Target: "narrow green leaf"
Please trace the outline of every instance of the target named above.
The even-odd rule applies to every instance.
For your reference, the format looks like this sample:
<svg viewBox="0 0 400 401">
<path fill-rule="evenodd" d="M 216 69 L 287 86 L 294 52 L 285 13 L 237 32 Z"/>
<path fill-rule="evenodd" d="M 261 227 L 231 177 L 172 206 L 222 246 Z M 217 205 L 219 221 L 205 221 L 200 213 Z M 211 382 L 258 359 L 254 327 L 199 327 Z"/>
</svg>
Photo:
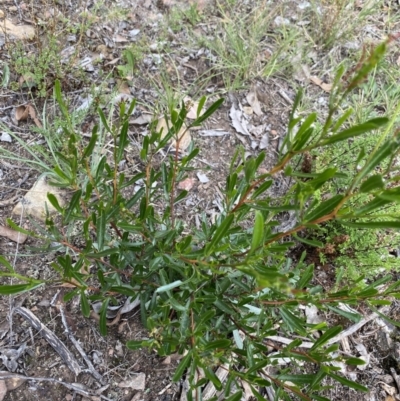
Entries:
<svg viewBox="0 0 400 401">
<path fill-rule="evenodd" d="M 320 145 L 323 146 L 345 140 L 351 138 L 356 137 L 365 133 L 382 127 L 388 123 L 389 119 L 385 117 L 379 117 L 370 120 L 366 122 L 350 128 L 344 130 L 339 133 L 328 138 L 324 140 Z"/>
<path fill-rule="evenodd" d="M 214 371 L 208 367 L 204 367 L 203 369 L 204 373 L 208 380 L 210 380 L 217 390 L 222 390 L 222 384 L 218 377 L 216 375 Z"/>
<path fill-rule="evenodd" d="M 264 182 L 257 188 L 256 188 L 252 195 L 251 199 L 256 199 L 263 193 L 267 190 L 269 189 L 273 182 L 272 180 L 269 180 Z"/>
<path fill-rule="evenodd" d="M 320 173 L 318 173 L 316 177 L 306 183 L 308 185 L 315 189 L 319 189 L 322 185 L 332 178 L 335 177 L 337 169 L 335 168 L 327 168 L 327 169 Z"/>
<path fill-rule="evenodd" d="M 324 244 L 320 241 L 316 240 L 312 240 L 305 238 L 300 237 L 296 235 L 294 235 L 294 238 L 300 242 L 301 242 L 307 245 L 315 247 L 323 248 Z"/>
<path fill-rule="evenodd" d="M 255 162 L 255 167 L 257 171 L 263 161 L 265 160 L 266 155 L 265 151 L 263 151 L 256 157 Z"/>
<path fill-rule="evenodd" d="M 382 161 L 388 157 L 396 150 L 397 146 L 392 140 L 388 140 L 373 154 L 364 167 L 357 176 L 355 180 L 355 185 L 359 182 L 379 165 Z"/>
<path fill-rule="evenodd" d="M 4 265 L 9 272 L 14 273 L 14 269 L 9 261 L 6 259 L 1 255 L 0 256 L 0 264 Z"/>
<path fill-rule="evenodd" d="M 386 300 L 369 300 L 369 302 L 371 305 L 384 306 L 388 306 L 392 305 L 392 301 Z"/>
<path fill-rule="evenodd" d="M 65 213 L 65 222 L 69 222 L 70 219 L 72 214 L 75 210 L 79 204 L 82 193 L 82 190 L 77 190 L 72 197 L 68 206 Z"/>
<path fill-rule="evenodd" d="M 174 204 L 175 204 L 182 200 L 183 199 L 187 196 L 188 192 L 187 190 L 182 190 L 176 198 L 175 197 Z"/>
<path fill-rule="evenodd" d="M 398 188 L 392 188 L 381 192 L 378 196 L 381 199 L 387 200 L 393 202 L 399 202 L 400 200 L 400 187 L 396 187 Z"/>
<path fill-rule="evenodd" d="M 8 85 L 10 80 L 10 71 L 9 67 L 7 63 L 4 63 L 3 66 L 3 76 L 2 80 L 1 85 L 3 88 L 7 88 Z"/>
<path fill-rule="evenodd" d="M 360 185 L 360 192 L 361 192 L 365 193 L 370 192 L 376 189 L 380 189 L 384 188 L 384 183 L 381 175 L 377 174 L 370 177 Z"/>
<path fill-rule="evenodd" d="M 255 219 L 253 233 L 252 242 L 251 246 L 250 253 L 254 252 L 261 244 L 264 236 L 264 218 L 261 212 L 260 211 L 256 211 L 255 215 Z"/>
<path fill-rule="evenodd" d="M 316 375 L 312 374 L 297 374 L 299 375 L 293 374 L 284 374 L 278 376 L 278 379 L 283 382 L 291 382 L 295 384 L 295 385 L 302 386 L 312 383 Z"/>
<path fill-rule="evenodd" d="M 396 321 L 397 320 L 392 319 L 387 316 L 383 314 L 377 309 L 372 305 L 369 305 L 374 312 L 378 314 L 381 318 L 390 323 L 396 327 L 400 328 L 400 322 Z"/>
<path fill-rule="evenodd" d="M 174 382 L 177 382 L 182 376 L 187 367 L 191 361 L 192 357 L 192 353 L 189 351 L 187 355 L 183 357 L 176 370 L 172 378 L 173 383 Z"/>
<path fill-rule="evenodd" d="M 219 339 L 221 340 L 217 340 L 209 342 L 204 346 L 203 350 L 206 352 L 218 349 L 224 349 L 228 348 L 231 344 L 231 340 L 227 339 Z"/>
<path fill-rule="evenodd" d="M 26 230 L 19 226 L 15 223 L 9 218 L 6 219 L 7 223 L 9 226 L 11 228 L 16 231 L 26 235 L 32 235 L 32 233 L 30 231 Z"/>
<path fill-rule="evenodd" d="M 337 121 L 333 126 L 332 128 L 332 132 L 335 133 L 353 113 L 354 112 L 352 108 L 350 108 L 345 111 L 345 112 Z"/>
<path fill-rule="evenodd" d="M 340 203 L 343 200 L 344 196 L 342 195 L 336 195 L 331 198 L 324 201 L 318 206 L 314 209 L 308 212 L 304 218 L 304 221 L 310 223 L 332 212 Z"/>
<path fill-rule="evenodd" d="M 104 242 L 106 234 L 106 213 L 104 209 L 105 208 L 101 208 L 96 222 L 96 235 L 98 247 L 98 251 L 100 252 L 103 250 Z"/>
<path fill-rule="evenodd" d="M 222 104 L 224 102 L 224 98 L 220 98 L 214 103 L 199 117 L 189 126 L 192 127 L 200 125 L 203 121 L 204 121 L 210 117 Z"/>
<path fill-rule="evenodd" d="M 107 334 L 107 311 L 110 300 L 110 298 L 107 298 L 103 301 L 100 314 L 100 320 L 99 324 L 100 328 L 100 333 L 104 336 L 108 335 Z"/>
<path fill-rule="evenodd" d="M 143 341 L 141 340 L 131 340 L 126 342 L 126 346 L 131 350 L 137 350 L 142 348 L 143 346 Z"/>
<path fill-rule="evenodd" d="M 328 305 L 328 308 L 334 312 L 340 315 L 345 317 L 350 320 L 356 323 L 358 323 L 361 319 L 361 315 L 357 313 L 353 313 L 333 306 Z"/>
<path fill-rule="evenodd" d="M 358 222 L 350 223 L 340 219 L 340 223 L 346 226 L 351 227 L 366 229 L 389 229 L 391 228 L 396 229 L 400 229 L 400 221 L 384 221 L 362 222 Z"/>
<path fill-rule="evenodd" d="M 33 283 L 28 283 L 26 284 L 5 285 L 0 285 L 0 294 L 3 295 L 11 295 L 20 294 L 25 292 L 30 291 L 44 284 L 40 283 L 38 283 L 32 284 Z"/>
<path fill-rule="evenodd" d="M 370 298 L 377 295 L 379 291 L 377 289 L 371 288 L 367 288 L 369 289 L 365 289 L 356 294 L 358 296 L 356 297 L 365 298 Z"/>
<path fill-rule="evenodd" d="M 234 394 L 229 396 L 230 397 L 225 398 L 225 401 L 240 401 L 242 397 L 243 393 L 242 390 L 240 390 Z"/>
<path fill-rule="evenodd" d="M 170 296 L 167 302 L 172 306 L 172 308 L 180 312 L 187 313 L 187 309 L 186 306 L 185 306 L 180 303 L 175 299 Z M 181 318 L 182 320 L 182 315 Z"/>
<path fill-rule="evenodd" d="M 289 117 L 290 123 L 294 118 L 294 116 L 299 105 L 302 99 L 303 95 L 303 90 L 301 87 L 297 92 L 295 97 L 291 111 Z"/>
<path fill-rule="evenodd" d="M 266 399 L 262 396 L 261 395 L 256 389 L 257 388 L 255 388 L 249 383 L 250 384 L 250 388 L 252 392 L 254 397 L 255 397 L 257 401 L 266 401 Z"/>
<path fill-rule="evenodd" d="M 129 118 L 133 113 L 136 106 L 136 99 L 134 99 L 131 103 L 128 110 L 125 116 Z M 135 65 L 134 60 L 132 52 L 129 57 L 132 57 L 131 61 L 131 65 Z"/>
<path fill-rule="evenodd" d="M 90 140 L 88 144 L 85 149 L 81 159 L 82 161 L 86 159 L 88 157 L 92 155 L 94 148 L 97 142 L 99 136 L 97 133 L 97 129 L 98 129 L 97 125 L 95 126 L 94 126 Z"/>
<path fill-rule="evenodd" d="M 244 171 L 245 169 L 245 178 L 247 183 L 250 184 L 250 183 L 254 177 L 256 171 L 255 160 L 254 158 L 250 158 L 246 161 Z"/>
<path fill-rule="evenodd" d="M 63 213 L 63 208 L 60 206 L 58 201 L 56 197 L 51 193 L 47 193 L 47 198 L 52 206 L 61 214 Z"/>
<path fill-rule="evenodd" d="M 137 295 L 137 291 L 136 291 L 128 284 L 122 284 L 118 286 L 112 286 L 110 287 L 110 291 L 119 293 L 127 296 L 136 297 Z"/>
<path fill-rule="evenodd" d="M 305 288 L 311 280 L 313 277 L 314 270 L 314 266 L 313 265 L 309 265 L 306 269 L 300 276 L 300 278 L 298 282 L 297 283 L 296 288 L 301 289 Z"/>
<path fill-rule="evenodd" d="M 207 244 L 206 250 L 208 255 L 212 252 L 214 248 L 222 239 L 226 234 L 234 219 L 234 215 L 229 213 L 218 227 L 215 232 L 213 237 L 208 245 Z"/>
<path fill-rule="evenodd" d="M 69 114 L 68 109 L 62 97 L 61 86 L 60 81 L 57 79 L 54 84 L 54 95 L 56 99 L 62 113 L 64 117 L 68 122 L 69 120 Z"/>
<path fill-rule="evenodd" d="M 293 150 L 296 151 L 300 150 L 308 140 L 312 134 L 313 133 L 313 129 L 309 129 L 314 122 L 315 122 L 317 117 L 317 113 L 311 113 L 305 120 L 300 127 L 295 136 L 293 146 Z"/>
<path fill-rule="evenodd" d="M 328 373 L 328 377 L 329 376 L 340 383 L 344 385 L 359 391 L 368 392 L 369 390 L 368 388 L 359 384 L 349 380 L 343 377 L 332 373 Z"/>
<path fill-rule="evenodd" d="M 332 338 L 339 334 L 342 330 L 342 326 L 337 326 L 329 329 L 324 332 L 322 336 L 317 339 L 314 344 L 310 350 L 311 351 L 318 349 L 320 347 L 325 344 Z"/>
<path fill-rule="evenodd" d="M 389 204 L 391 202 L 388 200 L 382 199 L 378 197 L 379 198 L 374 198 L 374 199 L 358 209 L 353 212 L 354 216 L 360 216 L 368 214 L 374 210 L 378 210 L 383 207 Z"/>
<path fill-rule="evenodd" d="M 305 322 L 299 318 L 289 311 L 289 309 L 285 307 L 280 307 L 279 311 L 284 321 L 290 329 L 290 330 L 295 331 L 299 334 L 304 336 L 308 334 L 307 333 L 304 327 L 305 327 Z"/>
<path fill-rule="evenodd" d="M 135 194 L 133 197 L 128 200 L 125 206 L 128 209 L 132 208 L 145 193 L 145 188 L 143 187 L 141 187 Z"/>
<path fill-rule="evenodd" d="M 103 125 L 108 132 L 112 134 L 112 132 L 109 126 L 106 118 L 101 108 L 98 108 L 98 113 L 102 122 Z"/>
<path fill-rule="evenodd" d="M 199 101 L 196 113 L 196 117 L 199 118 L 201 114 L 201 112 L 206 101 L 206 96 L 203 96 Z"/>
<path fill-rule="evenodd" d="M 109 256 L 120 252 L 120 249 L 117 247 L 113 248 L 106 249 L 100 252 L 91 252 L 85 253 L 85 256 L 88 258 L 92 258 L 99 259 L 103 257 Z"/>
<path fill-rule="evenodd" d="M 182 284 L 182 282 L 181 280 L 177 280 L 173 282 L 162 286 L 156 289 L 158 290 L 154 291 L 157 293 L 160 293 L 171 290 L 172 289 L 178 287 Z"/>
<path fill-rule="evenodd" d="M 128 137 L 129 121 L 125 121 L 120 131 L 119 136 L 119 142 L 116 155 L 116 160 L 118 164 L 121 160 L 122 160 L 124 152 L 128 142 Z M 148 138 L 147 135 L 146 138 Z"/>
<path fill-rule="evenodd" d="M 353 365 L 355 366 L 364 365 L 366 364 L 365 360 L 359 359 L 361 358 L 350 357 L 345 359 L 345 363 L 348 365 Z"/>
<path fill-rule="evenodd" d="M 80 294 L 80 301 L 82 314 L 87 318 L 90 316 L 90 306 L 84 290 L 82 290 Z"/>
</svg>

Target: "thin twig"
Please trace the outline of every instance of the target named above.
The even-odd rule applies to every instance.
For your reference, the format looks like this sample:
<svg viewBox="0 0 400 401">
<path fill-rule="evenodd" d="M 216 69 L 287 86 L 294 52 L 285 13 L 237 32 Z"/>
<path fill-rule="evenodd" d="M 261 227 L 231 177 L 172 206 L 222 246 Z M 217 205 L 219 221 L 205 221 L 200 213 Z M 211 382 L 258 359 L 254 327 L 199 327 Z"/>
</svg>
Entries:
<svg viewBox="0 0 400 401">
<path fill-rule="evenodd" d="M 17 307 L 13 309 L 13 313 L 17 313 L 25 319 L 27 320 L 30 325 L 36 329 L 39 333 L 53 348 L 61 357 L 72 372 L 77 376 L 82 372 L 82 370 L 79 364 L 76 360 L 74 356 L 68 349 L 63 342 L 61 342 L 55 334 L 50 330 L 29 310 L 23 307 Z"/>
<path fill-rule="evenodd" d="M 105 384 L 105 381 L 103 377 L 97 372 L 92 363 L 83 349 L 79 343 L 75 338 L 70 329 L 66 320 L 64 309 L 62 305 L 58 305 L 58 308 L 60 311 L 62 322 L 65 328 L 65 330 L 70 340 L 74 345 L 75 347 L 86 363 L 92 375 L 103 385 Z"/>
<path fill-rule="evenodd" d="M 25 376 L 17 374 L 10 374 L 8 371 L 6 375 L 0 373 L 0 380 L 8 380 L 11 378 L 22 380 L 27 380 L 41 382 L 49 382 L 62 385 L 67 388 L 85 397 L 99 397 L 107 401 L 113 401 L 107 397 L 100 395 L 95 391 L 90 390 L 85 386 L 79 383 L 69 383 L 58 380 L 54 378 Z"/>
</svg>

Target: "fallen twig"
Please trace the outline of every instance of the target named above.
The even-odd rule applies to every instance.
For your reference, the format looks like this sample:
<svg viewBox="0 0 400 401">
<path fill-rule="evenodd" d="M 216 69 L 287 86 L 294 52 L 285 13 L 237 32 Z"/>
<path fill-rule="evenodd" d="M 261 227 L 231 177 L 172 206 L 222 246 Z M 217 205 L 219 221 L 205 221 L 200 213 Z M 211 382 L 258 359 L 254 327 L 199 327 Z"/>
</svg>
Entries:
<svg viewBox="0 0 400 401">
<path fill-rule="evenodd" d="M 64 344 L 64 343 L 59 340 L 57 336 L 44 325 L 40 321 L 31 311 L 23 307 L 17 307 L 12 311 L 17 313 L 27 320 L 31 326 L 35 328 L 40 334 L 53 348 L 62 358 L 66 364 L 70 369 L 76 376 L 80 374 L 82 370 L 80 366 L 76 360 L 73 355 Z"/>
<path fill-rule="evenodd" d="M 104 385 L 105 381 L 103 377 L 97 372 L 92 363 L 83 349 L 70 330 L 66 320 L 64 309 L 62 305 L 58 305 L 59 311 L 60 310 L 63 326 L 64 324 L 65 330 L 70 340 L 74 345 L 75 347 L 86 363 L 90 372 L 100 383 Z"/>
<path fill-rule="evenodd" d="M 8 380 L 11 378 L 22 380 L 28 380 L 42 382 L 46 381 L 49 382 L 63 385 L 65 387 L 85 397 L 99 397 L 107 401 L 113 401 L 110 399 L 100 394 L 99 395 L 99 391 L 94 391 L 89 389 L 85 386 L 79 383 L 69 383 L 58 380 L 54 378 L 38 377 L 25 376 L 17 374 L 14 374 L 7 372 L 7 374 L 0 373 L 0 380 Z"/>
<path fill-rule="evenodd" d="M 390 371 L 392 376 L 397 386 L 398 391 L 400 392 L 400 376 L 398 375 L 397 374 L 394 368 L 392 367 L 391 366 Z"/>
</svg>

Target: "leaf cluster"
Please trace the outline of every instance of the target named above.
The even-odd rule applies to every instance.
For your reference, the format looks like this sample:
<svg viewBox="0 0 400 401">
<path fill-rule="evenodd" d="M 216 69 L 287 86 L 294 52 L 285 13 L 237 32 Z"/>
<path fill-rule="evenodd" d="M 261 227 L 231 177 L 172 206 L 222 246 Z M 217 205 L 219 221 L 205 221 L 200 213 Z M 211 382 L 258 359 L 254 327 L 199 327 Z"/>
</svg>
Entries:
<svg viewBox="0 0 400 401">
<path fill-rule="evenodd" d="M 176 207 L 187 195 L 187 191 L 178 189 L 178 183 L 185 179 L 199 150 L 192 145 L 186 155 L 179 157 L 179 145 L 187 113 L 185 104 L 178 110 L 171 110 L 169 132 L 158 132 L 154 126 L 141 144 L 140 157 L 145 169 L 134 176 L 126 176 L 119 168 L 128 145 L 129 119 L 136 105 L 120 103 L 118 121 L 111 123 L 103 111 L 99 109 L 99 126 L 94 128 L 90 140 L 85 143 L 68 123 L 64 129 L 69 140 L 64 153 L 58 152 L 59 164 L 53 167 L 53 185 L 73 189 L 72 197 L 66 206 L 61 206 L 54 195 L 48 194 L 48 200 L 59 213 L 57 220 L 48 215 L 42 234 L 63 251 L 52 265 L 62 280 L 73 288 L 66 296 L 66 300 L 79 296 L 83 315 L 89 316 L 91 303 L 101 302 L 100 332 L 107 334 L 107 308 L 124 297 L 139 298 L 142 323 L 148 331 L 148 337 L 126 343 L 129 349 L 148 347 L 162 356 L 178 353 L 182 358 L 172 379 L 178 382 L 185 374 L 190 383 L 189 400 L 209 381 L 230 400 L 241 399 L 241 382 L 246 381 L 257 400 L 264 400 L 261 389 L 271 385 L 281 399 L 323 400 L 324 380 L 327 376 L 356 390 L 367 391 L 365 387 L 338 374 L 337 361 L 358 365 L 363 361 L 339 354 L 335 338 L 343 327 L 331 327 L 327 322 L 308 324 L 302 307 L 313 305 L 322 313 L 329 311 L 357 323 L 362 316 L 354 309 L 346 309 L 342 305 L 387 305 L 389 297 L 399 297 L 398 282 L 389 284 L 391 277 L 387 276 L 367 286 L 356 285 L 329 292 L 313 282 L 314 266 L 306 263 L 306 252 L 294 261 L 287 254 L 299 241 L 318 248 L 322 243 L 311 234 L 323 223 L 334 220 L 345 226 L 367 229 L 400 227 L 399 216 L 375 215 L 383 206 L 399 203 L 398 175 L 385 179 L 387 171 L 391 170 L 400 148 L 399 136 L 390 130 L 369 153 L 359 152 L 357 163 L 361 167 L 348 176 L 348 185 L 322 198 L 316 195 L 328 188 L 332 190 L 331 182 L 345 174 L 333 166 L 307 173 L 297 170 L 294 161 L 308 152 L 328 147 L 391 126 L 392 122 L 383 116 L 355 125 L 345 126 L 352 110 L 339 113 L 339 106 L 354 82 L 359 83 L 372 66 L 355 71 L 354 79 L 341 88 L 342 71 L 338 72 L 327 119 L 323 124 L 317 124 L 317 113 L 302 119 L 295 114 L 301 100 L 301 91 L 296 97 L 279 159 L 269 172 L 259 172 L 266 153 L 243 160 L 239 150 L 234 157 L 226 181 L 223 211 L 212 223 L 203 215 L 197 228 L 177 216 Z M 199 125 L 213 114 L 224 100 L 218 100 L 202 113 L 206 98 L 199 101 L 196 120 L 185 129 Z M 274 198 L 271 187 L 279 172 L 293 183 L 284 197 Z M 7 294 L 30 290 L 43 282 L 18 277 L 27 284 L 0 286 L 0 293 Z M 113 144 L 111 155 L 103 154 L 98 149 L 99 133 L 105 131 Z M 154 163 L 158 153 L 172 138 L 175 142 L 175 152 L 160 163 Z M 283 231 L 279 218 L 288 211 L 294 215 L 294 226 Z M 69 114 L 57 83 L 55 95 L 67 123 Z M 5 259 L 0 259 L 6 270 L 1 275 L 17 277 L 12 267 Z M 217 366 L 228 371 L 227 381 L 223 384 L 215 373 Z M 282 333 L 291 341 L 281 346 L 273 341 L 274 336 Z M 367 194 L 366 202 L 355 207 L 348 205 L 361 194 Z M 383 52 L 378 48 L 368 62 L 377 63 Z M 78 243 L 72 232 L 76 226 L 81 227 Z M 307 349 L 300 338 L 312 343 Z M 305 373 L 305 364 L 314 374 Z"/>
</svg>

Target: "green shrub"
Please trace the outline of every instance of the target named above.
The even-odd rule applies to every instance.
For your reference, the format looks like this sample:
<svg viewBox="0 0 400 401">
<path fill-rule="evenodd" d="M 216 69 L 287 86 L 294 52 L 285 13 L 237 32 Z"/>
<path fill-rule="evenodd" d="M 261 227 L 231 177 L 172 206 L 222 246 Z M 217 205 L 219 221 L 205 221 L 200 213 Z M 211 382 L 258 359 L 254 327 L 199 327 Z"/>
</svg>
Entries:
<svg viewBox="0 0 400 401">
<path fill-rule="evenodd" d="M 129 341 L 127 346 L 132 349 L 147 347 L 162 356 L 178 352 L 182 357 L 173 378 L 176 382 L 185 374 L 190 384 L 189 401 L 197 391 L 196 400 L 207 380 L 223 391 L 227 400 L 239 400 L 241 396 L 241 381 L 247 382 L 257 400 L 264 400 L 259 387 L 273 386 L 277 398 L 323 399 L 324 378 L 329 377 L 357 390 L 366 391 L 365 387 L 338 374 L 337 361 L 356 365 L 364 362 L 337 352 L 339 345 L 329 341 L 342 331 L 342 326 L 332 327 L 326 322 L 315 324 L 307 323 L 301 306 L 314 304 L 321 312 L 328 311 L 356 322 L 362 317 L 356 312 L 343 308 L 343 304 L 356 306 L 361 303 L 372 308 L 390 304 L 390 297 L 398 297 L 397 288 L 400 282 L 389 283 L 393 278 L 386 276 L 365 287 L 364 282 L 329 292 L 312 282 L 314 266 L 305 264 L 305 252 L 296 262 L 288 257 L 288 251 L 299 241 L 309 246 L 322 248 L 324 244 L 318 240 L 318 226 L 332 220 L 345 227 L 361 229 L 399 229 L 399 215 L 382 214 L 382 208 L 399 202 L 398 174 L 383 180 L 393 167 L 400 145 L 398 134 L 392 130 L 394 120 L 381 117 L 343 128 L 352 111 L 338 112 L 343 99 L 365 78 L 384 54 L 387 42 L 379 46 L 343 85 L 343 69 L 337 73 L 328 116 L 323 125 L 316 125 L 317 113 L 302 119 L 294 114 L 302 99 L 299 91 L 289 118 L 288 131 L 279 160 L 267 173 L 258 172 L 266 153 L 242 161 L 236 154 L 226 179 L 225 200 L 220 216 L 212 223 L 203 215 L 199 227 L 194 227 L 176 215 L 177 204 L 187 196 L 186 190 L 178 190 L 178 183 L 185 179 L 199 150 L 192 145 L 187 154 L 180 157 L 178 151 L 187 112 L 184 103 L 179 110 L 170 109 L 170 126 L 167 133 L 157 132 L 154 125 L 141 144 L 140 155 L 143 171 L 131 177 L 118 170 L 128 143 L 129 119 L 135 104 L 119 106 L 119 118 L 112 123 L 99 109 L 100 121 L 87 142 L 74 128 L 57 83 L 55 94 L 65 121 L 64 131 L 68 141 L 62 152 L 54 152 L 57 163 L 48 173 L 53 185 L 72 189 L 72 196 L 64 208 L 51 193 L 47 198 L 60 214 L 55 218 L 48 216 L 41 234 L 30 233 L 59 245 L 60 255 L 52 265 L 62 281 L 75 287 L 64 298 L 80 297 L 83 316 L 90 316 L 90 302 L 101 301 L 100 332 L 106 335 L 106 307 L 117 302 L 120 296 L 139 297 L 142 322 L 149 332 L 147 337 Z M 294 160 L 308 152 L 346 142 L 372 131 L 376 132 L 386 127 L 376 145 L 370 152 L 360 152 L 357 163 L 361 167 L 348 176 L 333 166 L 305 173 L 295 168 Z M 16 277 L 21 284 L 0 286 L 1 294 L 13 294 L 30 290 L 46 282 L 18 275 L 3 257 L 2 277 Z M 273 198 L 268 192 L 278 172 L 292 178 L 292 186 L 281 199 Z M 201 98 L 196 120 L 185 129 L 200 125 L 221 105 L 222 100 L 215 101 L 204 113 L 200 113 L 207 99 Z M 290 211 L 297 218 L 292 227 L 281 231 L 279 216 Z M 172 138 L 176 143 L 175 153 L 164 158 L 158 158 L 159 153 Z M 281 332 L 289 339 L 289 344 L 279 346 L 268 338 Z M 348 185 L 336 191 L 332 185 L 333 180 L 348 178 Z M 215 373 L 216 366 L 227 371 L 227 381 L 222 383 Z M 105 134 L 113 152 L 102 152 Z M 313 343 L 312 348 L 303 348 L 299 336 Z M 279 366 L 280 358 L 289 358 L 294 363 Z M 361 193 L 364 197 L 361 203 L 351 204 Z"/>
</svg>

